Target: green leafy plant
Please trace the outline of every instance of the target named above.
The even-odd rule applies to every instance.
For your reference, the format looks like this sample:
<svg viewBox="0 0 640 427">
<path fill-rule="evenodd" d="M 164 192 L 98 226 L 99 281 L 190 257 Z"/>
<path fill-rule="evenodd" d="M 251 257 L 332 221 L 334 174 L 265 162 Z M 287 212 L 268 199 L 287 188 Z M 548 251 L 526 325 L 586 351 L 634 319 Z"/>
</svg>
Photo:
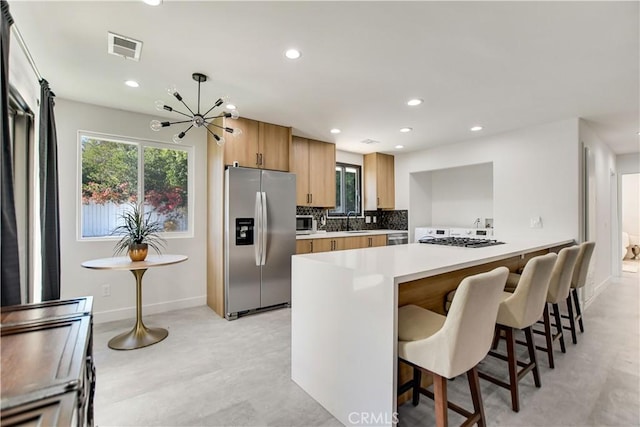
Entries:
<svg viewBox="0 0 640 427">
<path fill-rule="evenodd" d="M 137 244 L 146 244 L 153 249 L 159 254 L 165 246 L 166 241 L 158 234 L 164 230 L 162 226 L 159 222 L 150 220 L 150 212 L 144 215 L 137 204 L 132 204 L 130 209 L 126 210 L 121 216 L 123 224 L 117 227 L 112 231 L 112 235 L 120 235 L 124 236 L 116 243 L 114 250 L 114 255 L 120 254 L 129 250 L 130 246 Z"/>
</svg>

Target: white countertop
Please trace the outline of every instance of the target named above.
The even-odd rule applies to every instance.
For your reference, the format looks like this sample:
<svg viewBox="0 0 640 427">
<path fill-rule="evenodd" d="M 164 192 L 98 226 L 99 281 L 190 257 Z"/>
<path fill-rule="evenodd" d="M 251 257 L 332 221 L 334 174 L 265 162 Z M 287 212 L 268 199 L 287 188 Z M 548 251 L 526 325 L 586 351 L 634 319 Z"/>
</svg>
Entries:
<svg viewBox="0 0 640 427">
<path fill-rule="evenodd" d="M 309 234 L 296 235 L 297 240 L 309 239 L 328 238 L 351 237 L 363 236 L 372 235 L 384 235 L 398 233 L 408 233 L 408 230 L 399 230 L 379 229 L 374 230 L 357 230 L 357 232 L 349 232 L 345 231 L 333 232 L 320 232 Z"/>
<path fill-rule="evenodd" d="M 570 238 L 556 238 L 558 239 L 531 240 L 519 242 L 513 241 L 500 245 L 481 248 L 467 248 L 415 243 L 410 244 L 338 251 L 324 252 L 314 254 L 294 255 L 298 257 L 304 257 L 318 262 L 393 278 L 395 283 L 400 283 L 440 274 L 531 252 L 541 249 L 568 244 L 575 241 Z"/>
</svg>

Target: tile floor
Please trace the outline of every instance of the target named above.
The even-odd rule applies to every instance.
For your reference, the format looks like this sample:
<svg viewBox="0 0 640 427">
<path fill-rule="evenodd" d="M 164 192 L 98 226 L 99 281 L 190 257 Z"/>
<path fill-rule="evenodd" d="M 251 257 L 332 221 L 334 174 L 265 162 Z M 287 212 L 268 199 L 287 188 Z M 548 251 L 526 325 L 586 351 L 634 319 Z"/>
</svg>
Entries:
<svg viewBox="0 0 640 427">
<path fill-rule="evenodd" d="M 330 426 L 341 424 L 290 380 L 290 309 L 283 309 L 247 317 L 231 322 L 221 319 L 205 306 L 145 317 L 146 324 L 168 328 L 171 334 L 165 341 L 149 347 L 132 351 L 112 351 L 106 345 L 110 338 L 131 327 L 133 321 L 120 321 L 96 325 L 94 349 L 97 369 L 96 424 L 102 426 Z M 556 351 L 556 370 L 548 369 L 544 353 L 540 353 L 542 389 L 535 389 L 530 373 L 521 383 L 521 412 L 511 412 L 509 392 L 481 379 L 481 386 L 489 426 L 640 426 L 640 333 L 639 274 L 623 273 L 624 277 L 613 279 L 585 312 L 585 334 L 579 334 L 577 346 L 569 342 L 566 355 Z M 433 406 L 429 399 L 424 398 L 418 408 L 407 404 L 399 408 L 400 425 L 405 426 L 434 426 Z M 449 399 L 461 404 L 471 406 L 465 377 L 449 382 Z M 480 368 L 506 378 L 504 362 L 489 357 Z M 450 425 L 458 425 L 461 419 L 450 410 Z"/>
</svg>

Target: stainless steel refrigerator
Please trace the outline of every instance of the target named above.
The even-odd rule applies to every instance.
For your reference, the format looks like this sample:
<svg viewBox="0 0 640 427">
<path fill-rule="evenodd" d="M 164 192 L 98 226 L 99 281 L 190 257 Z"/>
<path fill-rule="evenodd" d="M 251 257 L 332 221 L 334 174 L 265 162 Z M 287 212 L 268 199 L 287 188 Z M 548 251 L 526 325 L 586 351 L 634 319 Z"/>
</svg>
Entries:
<svg viewBox="0 0 640 427">
<path fill-rule="evenodd" d="M 225 273 L 225 316 L 229 321 L 241 315 L 290 303 L 291 299 L 291 257 L 295 252 L 296 179 L 294 174 L 281 172 L 238 167 L 228 167 L 225 172 L 225 248 L 224 259 Z"/>
</svg>

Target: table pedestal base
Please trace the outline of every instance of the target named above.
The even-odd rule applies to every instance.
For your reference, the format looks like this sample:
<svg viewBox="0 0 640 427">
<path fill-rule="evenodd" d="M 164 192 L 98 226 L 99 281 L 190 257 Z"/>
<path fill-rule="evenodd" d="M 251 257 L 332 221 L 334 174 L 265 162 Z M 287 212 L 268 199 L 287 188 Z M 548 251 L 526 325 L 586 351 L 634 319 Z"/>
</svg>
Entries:
<svg viewBox="0 0 640 427">
<path fill-rule="evenodd" d="M 111 339 L 108 343 L 109 348 L 117 350 L 130 350 L 145 347 L 154 344 L 163 340 L 168 336 L 168 330 L 161 328 L 148 328 L 144 324 L 140 325 L 136 325 L 131 331 L 119 335 Z"/>
<path fill-rule="evenodd" d="M 168 335 L 168 330 L 160 328 L 149 328 L 145 326 L 142 320 L 142 278 L 147 269 L 131 270 L 136 280 L 136 324 L 132 330 L 117 336 L 111 339 L 108 344 L 109 347 L 116 350 L 130 350 L 145 347 L 159 342 L 165 339 Z"/>
</svg>

